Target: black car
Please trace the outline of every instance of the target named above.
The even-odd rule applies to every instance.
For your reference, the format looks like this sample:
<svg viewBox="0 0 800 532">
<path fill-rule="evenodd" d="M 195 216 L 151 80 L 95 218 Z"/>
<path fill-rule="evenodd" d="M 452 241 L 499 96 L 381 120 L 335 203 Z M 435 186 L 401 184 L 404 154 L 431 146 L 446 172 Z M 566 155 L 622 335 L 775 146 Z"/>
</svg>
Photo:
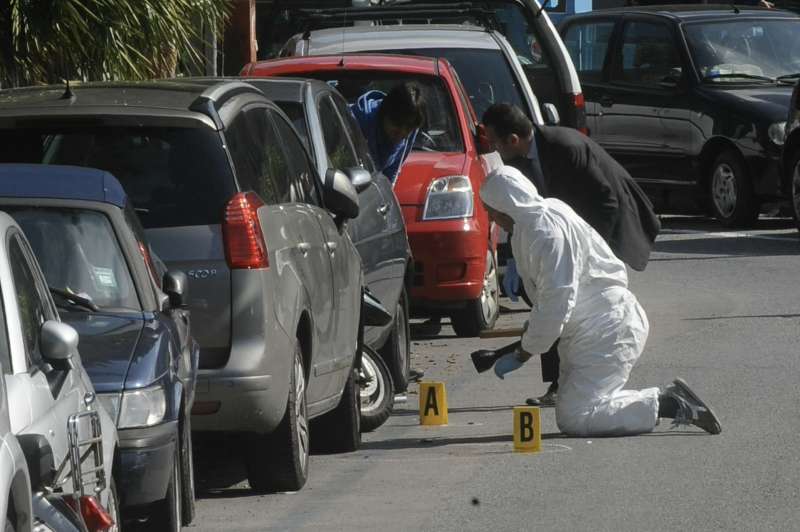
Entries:
<svg viewBox="0 0 800 532">
<path fill-rule="evenodd" d="M 792 206 L 792 212 L 796 225 L 800 230 L 800 82 L 797 83 L 793 92 L 786 125 L 786 138 L 783 157 L 783 166 L 785 175 L 784 179 L 789 184 Z"/>
<path fill-rule="evenodd" d="M 359 216 L 349 222 L 347 229 L 361 257 L 366 283 L 371 292 L 393 316 L 393 321 L 385 326 L 366 327 L 363 341 L 381 355 L 389 369 L 395 393 L 406 392 L 410 365 L 410 351 L 407 292 L 405 287 L 412 258 L 400 206 L 393 192 L 392 183 L 375 166 L 369 153 L 366 141 L 345 100 L 336 89 L 323 81 L 280 78 L 270 79 L 247 78 L 247 82 L 257 87 L 287 114 L 302 137 L 316 166 L 319 175 L 325 175 L 330 168 L 347 168 L 358 180 L 356 168 L 368 172 L 362 182 L 354 184 L 358 192 L 360 208 Z M 362 411 L 365 407 L 364 402 L 370 399 L 362 397 Z M 365 425 L 368 429 L 371 422 L 367 419 Z"/>
<path fill-rule="evenodd" d="M 710 207 L 714 215 L 727 227 L 752 223 L 758 216 L 762 203 L 786 202 L 791 184 L 782 176 L 780 161 L 786 115 L 792 88 L 800 72 L 800 16 L 786 11 L 729 6 L 700 5 L 696 6 L 658 6 L 597 11 L 568 18 L 561 27 L 562 36 L 579 73 L 587 104 L 587 122 L 591 136 L 614 156 L 643 187 L 659 210 L 694 211 Z"/>
<path fill-rule="evenodd" d="M 187 276 L 180 271 L 168 272 L 151 251 L 133 207 L 119 182 L 110 174 L 95 169 L 31 164 L 23 174 L 15 164 L 6 174 L 0 164 L 0 207 L 12 215 L 26 234 L 56 301 L 61 319 L 79 331 L 81 359 L 102 404 L 117 423 L 119 442 L 118 464 L 115 468 L 115 481 L 125 517 L 149 516 L 151 523 L 161 529 L 177 530 L 192 521 L 194 513 L 194 486 L 190 420 L 200 350 L 190 334 L 190 317 L 184 305 Z"/>
<path fill-rule="evenodd" d="M 406 391 L 408 375 L 408 332 L 407 297 L 404 283 L 411 258 L 411 253 L 399 204 L 393 192 L 392 183 L 375 166 L 370 156 L 366 141 L 345 100 L 336 90 L 326 83 L 314 80 L 286 79 L 253 79 L 246 80 L 261 90 L 285 112 L 303 138 L 320 175 L 324 175 L 329 168 L 363 168 L 372 178 L 355 184 L 359 194 L 360 212 L 348 225 L 348 231 L 361 256 L 366 281 L 370 290 L 395 318 L 391 325 L 382 327 L 367 327 L 364 341 L 376 350 L 382 350 L 388 364 L 398 391 Z"/>
</svg>

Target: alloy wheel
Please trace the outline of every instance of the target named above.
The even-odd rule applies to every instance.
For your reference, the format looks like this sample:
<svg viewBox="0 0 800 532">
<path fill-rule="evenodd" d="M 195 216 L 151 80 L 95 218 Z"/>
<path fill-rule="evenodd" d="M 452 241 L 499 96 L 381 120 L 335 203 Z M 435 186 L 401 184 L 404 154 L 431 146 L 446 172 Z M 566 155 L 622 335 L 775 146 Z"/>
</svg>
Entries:
<svg viewBox="0 0 800 532">
<path fill-rule="evenodd" d="M 307 415 L 307 407 L 305 390 L 306 384 L 302 366 L 298 356 L 295 360 L 294 368 L 295 380 L 295 398 L 297 402 L 296 415 L 296 422 L 298 433 L 297 443 L 298 447 L 298 454 L 300 461 L 300 465 L 304 473 L 307 469 L 307 465 L 310 446 L 309 425 Z"/>
<path fill-rule="evenodd" d="M 716 168 L 712 177 L 712 192 L 713 200 L 718 212 L 724 217 L 728 218 L 732 216 L 736 207 L 737 199 L 736 177 L 734 171 L 731 166 L 726 163 L 720 163 Z"/>
<path fill-rule="evenodd" d="M 387 392 L 385 384 L 382 379 L 380 371 L 376 364 L 368 353 L 362 351 L 362 360 L 361 369 L 364 383 L 360 388 L 360 401 L 362 413 L 369 413 L 379 408 L 382 403 Z"/>
<path fill-rule="evenodd" d="M 485 271 L 481 296 L 481 311 L 484 323 L 491 323 L 498 310 L 498 293 L 499 287 L 497 278 L 496 265 L 493 254 L 491 250 L 487 250 Z"/>
</svg>

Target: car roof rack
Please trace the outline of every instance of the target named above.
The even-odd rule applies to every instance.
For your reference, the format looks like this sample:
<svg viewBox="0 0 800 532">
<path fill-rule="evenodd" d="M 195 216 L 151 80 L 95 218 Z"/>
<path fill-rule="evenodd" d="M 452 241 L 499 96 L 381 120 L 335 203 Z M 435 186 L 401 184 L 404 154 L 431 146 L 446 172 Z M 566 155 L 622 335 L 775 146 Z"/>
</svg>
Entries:
<svg viewBox="0 0 800 532">
<path fill-rule="evenodd" d="M 264 95 L 259 89 L 248 83 L 240 81 L 232 81 L 220 80 L 220 82 L 211 86 L 203 91 L 190 105 L 189 110 L 202 113 L 210 117 L 218 129 L 223 129 L 224 125 L 219 114 L 219 108 L 227 101 L 237 95 L 247 92 Z"/>
<path fill-rule="evenodd" d="M 468 21 L 487 30 L 500 30 L 500 25 L 496 19 L 494 11 L 470 2 L 446 3 L 420 3 L 389 4 L 369 7 L 312 9 L 290 9 L 289 11 L 300 19 L 303 27 L 303 38 L 307 40 L 309 32 L 314 30 L 341 26 L 356 21 L 370 21 L 382 23 L 394 21 L 401 24 L 411 24 L 416 22 L 433 23 L 462 23 Z"/>
</svg>

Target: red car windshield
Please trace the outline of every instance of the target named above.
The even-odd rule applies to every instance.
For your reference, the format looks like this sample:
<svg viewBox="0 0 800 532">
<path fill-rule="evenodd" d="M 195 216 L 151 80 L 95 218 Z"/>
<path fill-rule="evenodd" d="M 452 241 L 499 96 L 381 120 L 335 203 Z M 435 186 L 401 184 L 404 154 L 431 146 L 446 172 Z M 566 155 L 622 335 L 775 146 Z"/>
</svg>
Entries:
<svg viewBox="0 0 800 532">
<path fill-rule="evenodd" d="M 464 146 L 455 107 L 448 90 L 441 79 L 433 76 L 406 75 L 397 72 L 385 73 L 370 71 L 346 71 L 338 70 L 329 72 L 305 72 L 303 76 L 319 79 L 327 82 L 334 87 L 352 104 L 363 94 L 369 91 L 376 90 L 387 93 L 395 86 L 404 82 L 415 82 L 421 89 L 424 97 L 426 117 L 414 147 L 414 151 L 457 152 L 464 152 Z"/>
</svg>

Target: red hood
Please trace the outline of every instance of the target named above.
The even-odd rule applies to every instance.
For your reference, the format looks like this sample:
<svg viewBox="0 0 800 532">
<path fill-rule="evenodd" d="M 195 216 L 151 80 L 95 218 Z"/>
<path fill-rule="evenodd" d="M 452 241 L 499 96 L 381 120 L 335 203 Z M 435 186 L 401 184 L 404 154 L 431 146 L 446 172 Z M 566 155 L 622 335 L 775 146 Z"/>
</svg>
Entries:
<svg viewBox="0 0 800 532">
<path fill-rule="evenodd" d="M 431 181 L 436 178 L 454 175 L 464 175 L 466 162 L 466 153 L 448 153 L 413 151 L 403 164 L 401 172 L 395 184 L 394 191 L 399 203 L 403 205 L 423 205 Z"/>
</svg>

